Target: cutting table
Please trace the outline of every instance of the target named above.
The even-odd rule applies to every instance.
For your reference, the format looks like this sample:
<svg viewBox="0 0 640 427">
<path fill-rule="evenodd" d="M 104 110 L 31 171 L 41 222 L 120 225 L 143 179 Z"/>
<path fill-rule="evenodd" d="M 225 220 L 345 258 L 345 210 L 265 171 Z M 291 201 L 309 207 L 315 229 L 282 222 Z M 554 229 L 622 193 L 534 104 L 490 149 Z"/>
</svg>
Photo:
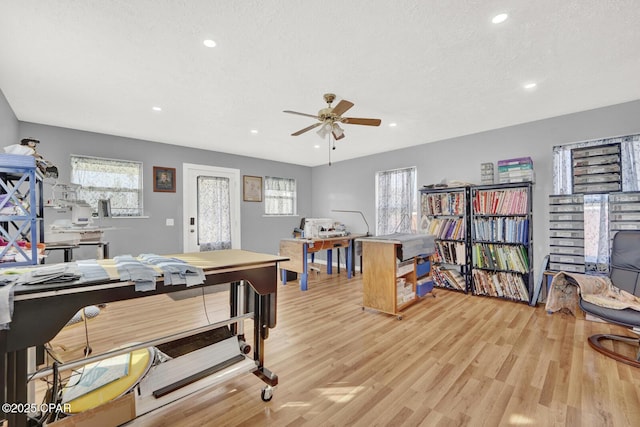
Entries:
<svg viewBox="0 0 640 427">
<path fill-rule="evenodd" d="M 119 280 L 114 260 L 97 260 L 108 273 L 111 279 L 92 283 L 81 283 L 75 282 L 60 284 L 21 285 L 15 286 L 14 310 L 9 330 L 0 330 L 0 401 L 10 403 L 27 403 L 27 379 L 28 373 L 27 350 L 31 347 L 40 346 L 54 338 L 74 314 L 83 307 L 185 290 L 185 285 L 164 285 L 162 278 L 158 278 L 155 290 L 144 292 L 136 291 L 134 283 Z M 264 342 L 268 337 L 269 329 L 276 326 L 277 269 L 279 262 L 288 261 L 286 257 L 239 250 L 218 251 L 165 255 L 177 258 L 193 266 L 202 268 L 206 278 L 205 284 L 190 287 L 213 286 L 231 283 L 230 293 L 230 319 L 245 317 L 252 314 L 254 327 L 253 358 L 254 367 L 250 370 L 271 388 L 277 384 L 279 378 L 264 366 Z M 26 426 L 28 420 L 24 414 L 8 414 L 10 426 Z"/>
</svg>

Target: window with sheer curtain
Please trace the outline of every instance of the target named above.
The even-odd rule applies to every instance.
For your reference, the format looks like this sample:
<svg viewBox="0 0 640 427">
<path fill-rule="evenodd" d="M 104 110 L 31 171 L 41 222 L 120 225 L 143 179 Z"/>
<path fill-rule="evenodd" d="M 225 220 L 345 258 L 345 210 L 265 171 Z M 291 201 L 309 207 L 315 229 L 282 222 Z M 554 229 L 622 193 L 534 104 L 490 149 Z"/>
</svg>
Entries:
<svg viewBox="0 0 640 427">
<path fill-rule="evenodd" d="M 98 209 L 98 200 L 110 199 L 111 215 L 124 217 L 131 216 L 141 216 L 143 212 L 143 167 L 142 162 L 71 155 L 71 184 L 75 184 L 80 186 L 76 194 L 78 199 L 86 201 L 93 209 L 95 213 Z"/>
<path fill-rule="evenodd" d="M 616 143 L 620 143 L 621 154 L 622 190 L 626 192 L 633 191 L 640 191 L 640 135 L 625 136 L 587 141 L 553 147 L 553 174 L 554 194 L 572 194 L 572 149 Z M 610 249 L 608 207 L 608 194 L 584 194 L 585 263 L 588 271 L 604 271 L 608 270 Z"/>
<path fill-rule="evenodd" d="M 384 235 L 398 232 L 402 233 L 411 231 L 416 229 L 417 206 L 417 176 L 415 167 L 376 172 L 376 235 Z"/>
<path fill-rule="evenodd" d="M 297 199 L 296 180 L 291 178 L 283 178 L 266 176 L 264 182 L 264 189 L 265 211 L 265 215 L 290 215 L 292 216 L 297 214 Z"/>
</svg>

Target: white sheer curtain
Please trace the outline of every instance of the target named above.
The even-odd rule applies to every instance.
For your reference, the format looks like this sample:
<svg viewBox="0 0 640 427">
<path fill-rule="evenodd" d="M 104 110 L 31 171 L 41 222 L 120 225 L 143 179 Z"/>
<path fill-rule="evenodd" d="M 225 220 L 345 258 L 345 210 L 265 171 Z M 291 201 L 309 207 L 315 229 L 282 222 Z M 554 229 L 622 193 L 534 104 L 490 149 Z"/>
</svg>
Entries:
<svg viewBox="0 0 640 427">
<path fill-rule="evenodd" d="M 416 167 L 406 168 L 377 172 L 376 195 L 376 235 L 384 235 L 396 232 L 410 232 L 416 228 L 417 200 Z"/>
<path fill-rule="evenodd" d="M 210 250 L 231 249 L 232 245 L 231 241 L 230 194 L 230 179 L 223 177 L 199 176 L 197 180 L 198 206 L 198 242 L 201 250 Z"/>
<path fill-rule="evenodd" d="M 625 138 L 625 142 L 621 144 L 622 177 L 623 191 L 640 191 L 640 135 L 634 135 Z"/>
<path fill-rule="evenodd" d="M 296 200 L 297 196 L 296 183 L 295 179 L 272 177 L 267 176 L 265 179 L 264 196 L 265 200 L 265 215 L 296 215 L 297 205 Z"/>
<path fill-rule="evenodd" d="M 572 174 L 571 149 L 609 144 L 620 143 L 621 151 L 622 185 L 623 191 L 640 191 L 640 135 L 632 135 L 630 136 L 618 137 L 580 142 L 561 146 L 553 147 L 553 172 L 554 194 L 572 194 Z M 608 194 L 589 194 L 584 196 L 585 232 L 585 261 L 589 271 L 607 271 L 608 267 L 610 250 L 609 243 Z"/>
</svg>

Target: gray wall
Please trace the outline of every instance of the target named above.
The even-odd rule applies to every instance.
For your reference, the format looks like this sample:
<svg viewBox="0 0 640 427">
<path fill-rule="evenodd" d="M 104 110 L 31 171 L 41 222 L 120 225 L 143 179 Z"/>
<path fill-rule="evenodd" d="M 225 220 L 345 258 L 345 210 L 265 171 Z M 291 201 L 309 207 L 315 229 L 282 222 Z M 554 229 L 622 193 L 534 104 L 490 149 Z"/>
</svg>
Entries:
<svg viewBox="0 0 640 427">
<path fill-rule="evenodd" d="M 330 217 L 342 221 L 354 231 L 366 231 L 361 217 L 351 214 L 332 213 L 331 209 L 363 210 L 373 235 L 375 231 L 375 172 L 403 167 L 417 166 L 418 186 L 454 180 L 458 180 L 476 184 L 480 183 L 480 164 L 487 161 L 496 164 L 498 160 L 528 156 L 532 157 L 536 176 L 533 201 L 534 259 L 536 279 L 541 261 L 548 252 L 548 196 L 552 191 L 552 146 L 597 138 L 640 133 L 640 100 L 622 104 L 553 118 L 417 146 L 314 168 L 312 173 L 313 191 L 312 207 L 314 217 Z M 389 148 L 393 148 L 393 141 L 389 141 Z"/>
<path fill-rule="evenodd" d="M 182 162 L 241 169 L 241 175 L 294 177 L 298 183 L 298 211 L 301 217 L 330 217 L 345 223 L 352 232 L 366 232 L 366 227 L 360 215 L 330 212 L 334 209 L 358 210 L 364 213 L 371 232 L 375 234 L 375 172 L 409 166 L 417 166 L 419 186 L 453 180 L 480 183 L 480 163 L 525 156 L 532 157 L 536 174 L 534 190 L 534 263 L 537 276 L 540 262 L 549 251 L 547 198 L 552 190 L 552 146 L 561 144 L 640 132 L 640 100 L 607 107 L 436 142 L 312 168 L 227 154 L 30 123 L 20 122 L 16 138 L 16 119 L 4 97 L 0 95 L 0 122 L 2 134 L 13 143 L 26 135 L 41 139 L 39 152 L 59 166 L 61 183 L 69 181 L 69 154 L 80 154 L 143 161 L 146 182 L 144 200 L 147 219 L 105 219 L 105 225 L 111 225 L 119 229 L 108 232 L 107 237 L 111 244 L 111 254 L 173 253 L 182 251 L 182 196 L 179 181 L 177 193 L 153 193 L 150 185 L 153 165 L 176 167 L 178 179 L 182 177 Z M 263 217 L 263 203 L 241 202 L 242 249 L 277 253 L 279 239 L 291 236 L 291 230 L 299 224 L 299 218 L 282 217 L 270 218 Z M 174 218 L 176 226 L 168 228 L 165 224 L 166 218 Z M 47 223 L 55 219 L 57 214 L 47 210 Z"/>
<path fill-rule="evenodd" d="M 0 90 L 0 146 L 4 147 L 12 144 L 19 143 L 18 136 L 18 121 L 12 109 L 8 103 L 1 89 Z"/>
<path fill-rule="evenodd" d="M 31 136 L 40 140 L 38 152 L 58 166 L 60 183 L 68 183 L 70 176 L 70 155 L 74 154 L 139 161 L 144 164 L 144 209 L 149 218 L 104 219 L 102 225 L 118 228 L 105 233 L 105 237 L 110 243 L 110 255 L 150 253 L 165 254 L 183 252 L 182 171 L 182 163 L 189 163 L 239 169 L 241 175 L 290 177 L 297 179 L 298 193 L 298 213 L 308 216 L 311 211 L 311 169 L 307 167 L 172 145 L 24 122 L 19 122 L 19 137 Z M 241 249 L 277 254 L 281 237 L 289 237 L 294 227 L 299 226 L 299 218 L 283 217 L 264 217 L 264 204 L 256 202 L 241 202 Z M 176 167 L 177 183 L 177 193 L 154 193 L 152 187 L 152 170 L 153 166 Z M 55 219 L 71 218 L 69 213 L 59 213 L 53 209 L 45 208 L 45 222 L 47 226 Z M 95 254 L 90 247 L 74 253 L 75 258 L 95 258 Z M 61 251 L 51 251 L 49 262 L 63 261 Z M 51 184 L 45 184 L 45 199 L 51 198 Z M 167 218 L 172 218 L 176 221 L 173 227 L 164 225 Z"/>
</svg>

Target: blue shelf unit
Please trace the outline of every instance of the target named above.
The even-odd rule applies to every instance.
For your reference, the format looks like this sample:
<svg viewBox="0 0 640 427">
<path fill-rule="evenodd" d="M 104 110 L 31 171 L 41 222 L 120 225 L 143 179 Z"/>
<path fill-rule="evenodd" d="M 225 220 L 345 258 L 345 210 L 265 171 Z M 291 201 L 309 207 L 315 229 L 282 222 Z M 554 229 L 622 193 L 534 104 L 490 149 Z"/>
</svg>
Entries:
<svg viewBox="0 0 640 427">
<path fill-rule="evenodd" d="M 35 158 L 31 156 L 0 154 L 0 236 L 4 241 L 4 245 L 0 247 L 0 268 L 38 264 L 38 253 L 37 242 L 44 238 L 42 187 L 43 182 L 35 162 Z M 31 248 L 27 249 L 23 242 L 32 243 Z"/>
</svg>

